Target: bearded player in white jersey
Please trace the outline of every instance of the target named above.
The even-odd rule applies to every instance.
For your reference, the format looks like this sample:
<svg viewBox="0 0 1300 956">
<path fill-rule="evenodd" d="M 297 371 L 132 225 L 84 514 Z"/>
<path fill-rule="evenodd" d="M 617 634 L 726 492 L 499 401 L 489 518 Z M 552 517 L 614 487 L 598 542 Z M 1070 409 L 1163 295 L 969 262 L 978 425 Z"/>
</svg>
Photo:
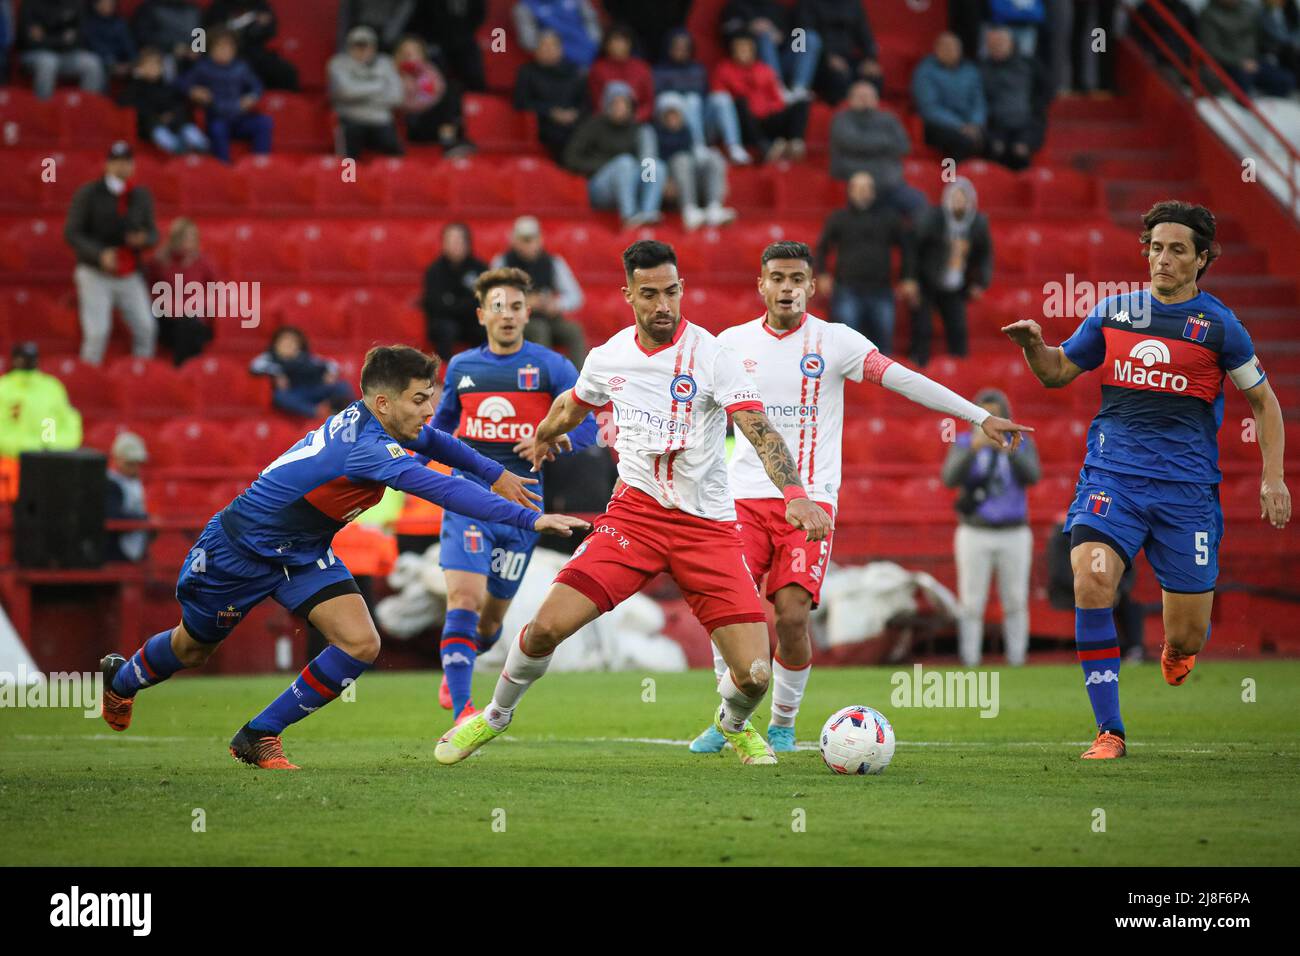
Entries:
<svg viewBox="0 0 1300 956">
<path fill-rule="evenodd" d="M 815 293 L 811 249 L 804 243 L 787 241 L 770 244 L 762 253 L 758 289 L 768 311 L 763 316 L 721 332 L 718 341 L 735 352 L 763 400 L 766 413 L 793 453 L 801 482 L 811 499 L 833 519 L 840 482 L 844 380 L 879 383 L 916 403 L 975 424 L 996 443 L 1014 448 L 1027 428 L 989 412 L 930 379 L 884 357 L 870 340 L 845 324 L 827 322 L 805 310 Z M 808 631 L 809 617 L 817 602 L 832 543 L 830 535 L 816 542 L 782 520 L 780 495 L 763 476 L 763 467 L 748 436 L 739 431 L 727 478 L 734 496 L 747 565 L 757 585 L 766 573 L 766 595 L 776 609 L 777 646 L 772 665 L 772 712 L 767 737 L 774 752 L 795 751 L 794 725 L 810 672 L 812 646 Z M 690 743 L 692 753 L 718 753 L 728 740 L 711 726 Z M 721 682 L 723 670 L 715 645 L 715 669 Z"/>
<path fill-rule="evenodd" d="M 490 705 L 439 740 L 434 757 L 443 764 L 457 763 L 505 731 L 525 690 L 544 674 L 559 643 L 642 588 L 659 572 L 670 573 L 725 664 L 717 686 L 722 700 L 713 725 L 720 738 L 733 745 L 743 764 L 776 764 L 775 754 L 748 720 L 767 691 L 770 675 L 768 635 L 762 601 L 744 558 L 725 461 L 727 414 L 747 441 L 780 504 L 781 519 L 815 547 L 831 532 L 831 515 L 809 499 L 788 446 L 766 416 L 760 395 L 736 354 L 706 330 L 687 321 L 679 312 L 684 285 L 671 245 L 641 239 L 622 254 L 627 284 L 622 290 L 636 321 L 589 354 L 573 390 L 560 395 L 536 430 L 531 456 L 536 470 L 559 440 L 595 408 L 613 402 L 620 481 L 606 510 L 553 583 L 536 615 L 511 644 Z"/>
</svg>

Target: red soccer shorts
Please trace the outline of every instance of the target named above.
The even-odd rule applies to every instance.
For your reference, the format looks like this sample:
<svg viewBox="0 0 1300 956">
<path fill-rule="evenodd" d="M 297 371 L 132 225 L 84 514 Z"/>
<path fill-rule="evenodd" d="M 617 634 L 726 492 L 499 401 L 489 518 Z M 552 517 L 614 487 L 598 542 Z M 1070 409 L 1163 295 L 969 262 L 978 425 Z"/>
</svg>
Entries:
<svg viewBox="0 0 1300 956">
<path fill-rule="evenodd" d="M 792 527 L 786 520 L 786 502 L 782 499 L 744 499 L 736 501 L 737 514 L 746 561 L 756 584 L 767 574 L 766 595 L 770 601 L 781 587 L 792 584 L 802 587 L 812 595 L 813 607 L 817 607 L 822 583 L 831 551 L 833 533 L 820 542 L 808 542 L 804 531 Z M 834 509 L 828 503 L 815 502 L 822 507 L 834 521 Z"/>
<path fill-rule="evenodd" d="M 640 490 L 625 484 L 612 498 L 605 513 L 594 522 L 593 529 L 555 579 L 581 592 L 606 613 L 641 589 L 658 573 L 667 571 L 675 580 L 696 617 L 710 634 L 716 628 L 735 623 L 766 621 L 763 604 L 745 562 L 741 542 L 733 523 L 707 519 L 665 507 Z"/>
</svg>

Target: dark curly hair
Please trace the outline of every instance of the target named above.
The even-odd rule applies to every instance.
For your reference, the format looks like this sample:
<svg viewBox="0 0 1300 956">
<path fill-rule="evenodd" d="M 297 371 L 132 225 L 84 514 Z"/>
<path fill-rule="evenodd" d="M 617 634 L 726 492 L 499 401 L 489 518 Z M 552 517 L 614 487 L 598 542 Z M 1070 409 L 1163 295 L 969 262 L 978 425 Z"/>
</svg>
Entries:
<svg viewBox="0 0 1300 956">
<path fill-rule="evenodd" d="M 1192 231 L 1194 246 L 1197 254 L 1208 253 L 1206 263 L 1197 271 L 1197 281 L 1221 253 L 1221 245 L 1215 240 L 1216 230 L 1216 220 L 1214 214 L 1206 207 L 1177 200 L 1165 200 L 1155 204 L 1142 217 L 1144 228 L 1139 241 L 1145 246 L 1150 243 L 1154 227 L 1162 223 L 1175 223 L 1187 226 Z"/>
</svg>

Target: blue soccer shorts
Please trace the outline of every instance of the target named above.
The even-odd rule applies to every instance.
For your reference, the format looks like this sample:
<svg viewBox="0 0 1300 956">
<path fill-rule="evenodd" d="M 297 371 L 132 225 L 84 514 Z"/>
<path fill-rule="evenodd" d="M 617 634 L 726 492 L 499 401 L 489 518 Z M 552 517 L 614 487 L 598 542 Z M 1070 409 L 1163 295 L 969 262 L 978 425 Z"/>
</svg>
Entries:
<svg viewBox="0 0 1300 956">
<path fill-rule="evenodd" d="M 539 536 L 537 532 L 502 523 L 485 522 L 448 511 L 444 513 L 441 533 L 440 566 L 445 570 L 457 570 L 486 575 L 488 593 L 493 597 L 507 600 L 513 598 L 519 587 Z"/>
<path fill-rule="evenodd" d="M 1224 530 L 1218 485 L 1147 478 L 1082 467 L 1074 499 L 1068 511 L 1064 531 L 1080 526 L 1096 531 L 1118 545 L 1129 565 L 1140 550 L 1144 550 L 1163 590 L 1176 593 L 1201 593 L 1214 590 L 1218 573 L 1217 554 Z"/>
<path fill-rule="evenodd" d="M 186 630 L 201 643 L 215 643 L 224 639 L 252 608 L 268 597 L 272 597 L 285 608 L 302 617 L 323 601 L 338 595 L 360 592 L 350 572 L 330 551 L 317 562 L 306 565 L 285 566 L 257 559 L 234 548 L 217 515 L 211 519 L 187 557 L 178 577 L 176 597 L 182 608 L 182 621 Z"/>
</svg>

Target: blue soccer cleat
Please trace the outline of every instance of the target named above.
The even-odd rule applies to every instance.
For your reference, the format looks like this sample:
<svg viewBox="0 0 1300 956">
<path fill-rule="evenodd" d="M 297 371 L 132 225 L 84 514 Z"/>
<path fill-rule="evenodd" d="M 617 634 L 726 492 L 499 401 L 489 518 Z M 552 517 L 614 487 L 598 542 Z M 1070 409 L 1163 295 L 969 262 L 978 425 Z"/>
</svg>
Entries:
<svg viewBox="0 0 1300 956">
<path fill-rule="evenodd" d="M 688 746 L 691 753 L 719 753 L 727 743 L 726 738 L 711 724 L 695 738 Z"/>
<path fill-rule="evenodd" d="M 768 730 L 768 741 L 773 751 L 779 753 L 796 751 L 796 746 L 794 728 L 785 726 L 769 725 Z"/>
</svg>

